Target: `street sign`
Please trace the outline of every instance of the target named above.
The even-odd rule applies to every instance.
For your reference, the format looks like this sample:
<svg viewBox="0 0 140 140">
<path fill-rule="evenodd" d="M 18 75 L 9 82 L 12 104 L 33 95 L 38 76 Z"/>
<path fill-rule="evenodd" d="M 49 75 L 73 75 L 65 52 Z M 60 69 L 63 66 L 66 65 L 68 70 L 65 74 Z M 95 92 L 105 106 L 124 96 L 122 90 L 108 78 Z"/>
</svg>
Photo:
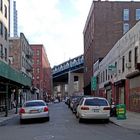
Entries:
<svg viewBox="0 0 140 140">
<path fill-rule="evenodd" d="M 111 74 L 116 73 L 116 65 L 114 64 L 112 64 L 108 66 L 108 72 Z"/>
<path fill-rule="evenodd" d="M 95 91 L 97 88 L 97 77 L 93 76 L 91 79 L 91 89 Z"/>
</svg>

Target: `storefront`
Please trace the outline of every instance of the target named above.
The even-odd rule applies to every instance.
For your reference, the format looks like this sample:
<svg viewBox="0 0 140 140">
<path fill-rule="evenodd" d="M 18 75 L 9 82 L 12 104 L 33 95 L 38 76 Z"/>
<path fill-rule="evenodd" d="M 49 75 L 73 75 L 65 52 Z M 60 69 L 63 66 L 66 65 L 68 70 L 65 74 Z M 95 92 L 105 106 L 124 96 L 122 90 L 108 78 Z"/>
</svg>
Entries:
<svg viewBox="0 0 140 140">
<path fill-rule="evenodd" d="M 106 97 L 106 98 L 111 105 L 112 101 L 112 84 L 113 83 L 109 82 L 104 85 L 105 91 L 106 95 L 105 93 Z"/>
<path fill-rule="evenodd" d="M 140 114 L 140 76 L 130 79 L 130 88 L 129 103 L 129 107 L 130 111 L 139 112 Z"/>
<path fill-rule="evenodd" d="M 125 79 L 122 79 L 114 83 L 115 89 L 115 100 L 116 104 L 126 104 L 125 101 Z"/>
</svg>

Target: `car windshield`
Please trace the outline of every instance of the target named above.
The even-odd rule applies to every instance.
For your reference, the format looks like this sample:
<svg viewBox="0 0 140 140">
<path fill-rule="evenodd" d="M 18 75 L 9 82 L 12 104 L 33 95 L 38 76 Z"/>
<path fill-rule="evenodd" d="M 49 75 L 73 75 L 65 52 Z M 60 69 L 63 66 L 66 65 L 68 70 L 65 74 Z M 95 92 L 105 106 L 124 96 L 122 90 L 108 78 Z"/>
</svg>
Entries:
<svg viewBox="0 0 140 140">
<path fill-rule="evenodd" d="M 84 105 L 91 106 L 108 106 L 108 104 L 106 100 L 102 99 L 96 99 L 98 98 L 94 99 L 86 99 Z"/>
<path fill-rule="evenodd" d="M 39 106 L 45 106 L 45 103 L 41 102 L 28 102 L 24 104 L 24 107 L 28 107 Z"/>
</svg>

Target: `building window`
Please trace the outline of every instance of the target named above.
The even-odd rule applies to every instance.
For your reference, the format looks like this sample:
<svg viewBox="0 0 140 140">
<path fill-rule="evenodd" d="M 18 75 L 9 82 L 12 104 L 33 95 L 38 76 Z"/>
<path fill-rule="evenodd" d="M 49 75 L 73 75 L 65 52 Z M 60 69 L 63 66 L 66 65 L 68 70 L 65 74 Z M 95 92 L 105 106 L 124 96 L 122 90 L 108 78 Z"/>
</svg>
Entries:
<svg viewBox="0 0 140 140">
<path fill-rule="evenodd" d="M 115 62 L 115 71 L 117 77 L 117 62 Z"/>
<path fill-rule="evenodd" d="M 134 54 L 134 64 L 136 65 L 138 61 L 138 47 L 135 47 Z"/>
<path fill-rule="evenodd" d="M 5 61 L 7 61 L 7 48 L 5 48 Z"/>
<path fill-rule="evenodd" d="M 39 78 L 39 76 L 36 76 L 37 81 Z"/>
<path fill-rule="evenodd" d="M 5 13 L 5 18 L 7 18 L 7 6 L 5 4 L 4 9 L 5 7 L 5 12 L 4 15 Z"/>
<path fill-rule="evenodd" d="M 108 77 L 107 69 L 106 70 L 106 82 Z"/>
<path fill-rule="evenodd" d="M 2 13 L 3 10 L 3 0 L 0 0 L 0 9 Z"/>
<path fill-rule="evenodd" d="M 4 26 L 5 30 L 5 40 L 7 40 L 7 28 L 5 27 Z"/>
<path fill-rule="evenodd" d="M 128 61 L 131 62 L 132 56 L 132 52 L 130 50 L 129 52 Z"/>
<path fill-rule="evenodd" d="M 103 70 L 103 83 L 105 80 L 105 72 Z"/>
<path fill-rule="evenodd" d="M 123 55 L 122 62 L 122 72 L 124 72 L 125 68 L 125 57 Z"/>
<path fill-rule="evenodd" d="M 1 21 L 0 22 L 0 35 L 3 36 L 3 25 Z"/>
<path fill-rule="evenodd" d="M 2 60 L 3 56 L 3 46 L 4 45 L 0 44 L 0 57 Z"/>
<path fill-rule="evenodd" d="M 123 19 L 124 21 L 128 21 L 129 19 L 129 9 L 124 9 L 123 12 Z"/>
<path fill-rule="evenodd" d="M 136 9 L 136 20 L 139 20 L 140 18 L 140 9 Z"/>
<path fill-rule="evenodd" d="M 39 56 L 40 54 L 40 50 L 37 50 L 36 55 Z"/>
<path fill-rule="evenodd" d="M 37 64 L 40 64 L 40 62 L 38 58 L 37 60 Z"/>
<path fill-rule="evenodd" d="M 37 68 L 37 72 L 39 75 L 40 71 L 40 68 Z"/>
<path fill-rule="evenodd" d="M 123 34 L 125 34 L 129 29 L 129 24 L 128 23 L 124 23 L 123 26 Z"/>
</svg>

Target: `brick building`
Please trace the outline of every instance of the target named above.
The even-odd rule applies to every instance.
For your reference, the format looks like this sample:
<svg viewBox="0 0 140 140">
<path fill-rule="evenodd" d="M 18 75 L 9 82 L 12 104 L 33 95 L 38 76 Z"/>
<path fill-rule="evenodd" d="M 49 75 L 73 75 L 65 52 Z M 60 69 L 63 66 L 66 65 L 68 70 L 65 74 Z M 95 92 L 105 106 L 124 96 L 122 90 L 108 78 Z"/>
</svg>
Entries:
<svg viewBox="0 0 140 140">
<path fill-rule="evenodd" d="M 96 59 L 101 58 L 105 56 L 114 45 L 128 30 L 134 26 L 139 19 L 138 16 L 140 12 L 140 2 L 136 2 L 132 1 L 131 2 L 115 1 L 103 1 L 97 0 L 99 1 L 93 1 L 93 2 L 90 9 L 89 14 L 86 21 L 83 33 L 84 39 L 84 65 L 85 69 L 84 74 L 84 90 L 85 94 L 91 94 L 91 79 L 93 75 L 93 64 L 98 60 Z"/>
<path fill-rule="evenodd" d="M 34 88 L 40 89 L 39 90 L 39 94 L 38 98 L 43 98 L 47 99 L 46 98 L 51 96 L 51 85 L 52 81 L 51 74 L 51 69 L 49 61 L 44 47 L 42 44 L 31 44 L 31 46 L 33 50 L 34 54 L 33 52 L 33 84 Z"/>
<path fill-rule="evenodd" d="M 9 40 L 9 65 L 21 73 L 24 77 L 29 77 L 32 81 L 32 68 L 33 70 L 32 63 L 32 59 L 33 53 L 32 48 L 31 48 L 27 39 L 23 33 L 20 33 L 20 37 L 10 37 Z M 27 100 L 33 99 L 35 98 L 33 94 L 32 95 L 30 91 L 31 87 L 24 87 L 24 89 L 22 93 L 22 102 L 26 101 Z"/>
</svg>

